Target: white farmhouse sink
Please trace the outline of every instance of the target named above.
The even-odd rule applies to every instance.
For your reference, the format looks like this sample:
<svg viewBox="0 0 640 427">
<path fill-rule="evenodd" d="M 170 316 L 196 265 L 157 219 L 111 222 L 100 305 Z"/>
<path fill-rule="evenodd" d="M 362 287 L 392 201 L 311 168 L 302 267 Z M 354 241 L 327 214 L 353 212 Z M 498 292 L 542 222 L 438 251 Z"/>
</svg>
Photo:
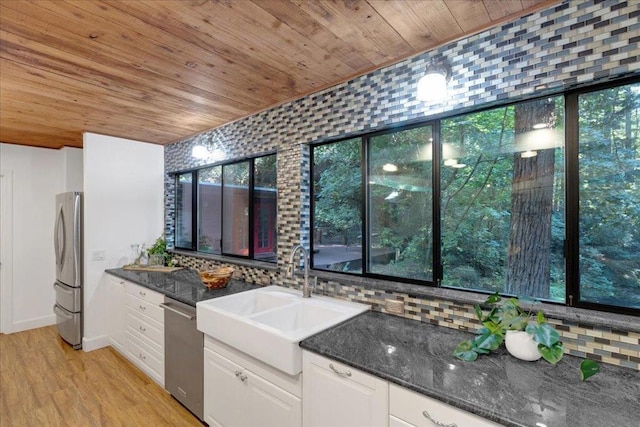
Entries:
<svg viewBox="0 0 640 427">
<path fill-rule="evenodd" d="M 197 328 L 202 332 L 291 375 L 299 374 L 302 369 L 302 353 L 298 344 L 301 340 L 344 321 L 368 310 L 370 306 L 315 295 L 310 298 L 302 298 L 301 292 L 278 286 L 267 287 L 219 298 L 197 302 Z"/>
</svg>

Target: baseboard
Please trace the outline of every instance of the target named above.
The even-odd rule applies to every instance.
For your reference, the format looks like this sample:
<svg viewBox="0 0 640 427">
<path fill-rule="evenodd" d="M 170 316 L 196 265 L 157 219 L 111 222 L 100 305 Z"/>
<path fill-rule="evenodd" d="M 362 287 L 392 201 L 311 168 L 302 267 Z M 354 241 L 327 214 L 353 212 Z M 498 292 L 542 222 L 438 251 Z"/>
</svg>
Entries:
<svg viewBox="0 0 640 427">
<path fill-rule="evenodd" d="M 56 315 L 50 315 L 42 317 L 33 319 L 14 322 L 10 326 L 10 331 L 7 333 L 15 333 L 47 326 L 54 325 L 56 324 Z"/>
<path fill-rule="evenodd" d="M 100 336 L 91 338 L 83 337 L 82 344 L 82 351 L 88 352 L 102 348 L 110 345 L 109 337 L 105 335 Z"/>
</svg>

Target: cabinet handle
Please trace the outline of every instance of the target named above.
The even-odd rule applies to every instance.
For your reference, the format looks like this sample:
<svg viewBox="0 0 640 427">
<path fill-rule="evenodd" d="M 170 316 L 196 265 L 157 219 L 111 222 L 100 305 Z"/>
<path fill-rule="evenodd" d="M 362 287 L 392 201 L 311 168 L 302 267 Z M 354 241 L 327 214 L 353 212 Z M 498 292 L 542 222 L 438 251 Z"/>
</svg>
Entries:
<svg viewBox="0 0 640 427">
<path fill-rule="evenodd" d="M 145 356 L 141 353 L 139 353 L 139 358 L 142 360 L 146 360 L 146 356 Z"/>
<path fill-rule="evenodd" d="M 240 379 L 243 382 L 245 382 L 247 378 L 247 376 L 242 374 L 242 371 L 238 370 L 237 369 L 234 373 L 236 377 Z"/>
<path fill-rule="evenodd" d="M 143 326 L 139 326 L 139 330 L 143 332 L 146 332 L 146 328 L 142 327 Z"/>
<path fill-rule="evenodd" d="M 426 410 L 422 413 L 425 418 L 426 418 L 432 423 L 437 426 L 442 427 L 457 427 L 456 423 L 445 424 L 436 420 L 432 418 Z"/>
<path fill-rule="evenodd" d="M 329 365 L 330 369 L 334 371 L 337 374 L 341 376 L 347 377 L 351 377 L 351 375 L 352 375 L 350 371 L 342 372 L 340 371 L 336 368 L 334 366 L 331 362 Z"/>
<path fill-rule="evenodd" d="M 142 305 L 139 305 L 139 308 L 144 311 L 145 309 L 146 311 L 146 307 Z"/>
<path fill-rule="evenodd" d="M 147 296 L 146 295 L 146 293 L 142 291 L 139 291 L 139 295 L 143 297 Z"/>
</svg>

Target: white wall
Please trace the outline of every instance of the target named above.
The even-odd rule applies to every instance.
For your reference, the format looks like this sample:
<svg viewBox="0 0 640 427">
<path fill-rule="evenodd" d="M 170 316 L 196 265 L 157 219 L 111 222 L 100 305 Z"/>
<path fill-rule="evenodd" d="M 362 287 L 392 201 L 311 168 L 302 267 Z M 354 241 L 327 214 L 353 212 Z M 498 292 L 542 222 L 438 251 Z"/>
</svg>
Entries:
<svg viewBox="0 0 640 427">
<path fill-rule="evenodd" d="M 65 191 L 76 191 L 83 192 L 83 150 L 81 149 L 69 147 L 63 147 L 61 150 L 65 165 L 65 176 L 64 174 Z"/>
<path fill-rule="evenodd" d="M 105 291 L 106 282 L 104 270 L 122 266 L 131 253 L 130 245 L 134 243 L 152 244 L 164 231 L 164 146 L 89 133 L 84 133 L 84 241 L 85 245 L 84 276 L 84 329 L 83 350 L 88 351 L 108 345 L 104 327 Z M 105 259 L 98 261 L 91 260 L 95 251 L 105 251 Z"/>
<path fill-rule="evenodd" d="M 1 173 L 12 172 L 12 197 L 10 201 L 12 214 L 12 235 L 10 251 L 13 262 L 11 266 L 12 278 L 11 283 L 2 283 L 3 291 L 7 290 L 11 301 L 2 301 L 2 306 L 10 305 L 10 317 L 5 326 L 7 332 L 15 332 L 56 323 L 52 308 L 55 302 L 55 296 L 52 286 L 55 280 L 55 259 L 53 249 L 53 237 L 55 214 L 55 195 L 61 192 L 67 191 L 67 184 L 74 186 L 73 190 L 82 189 L 82 182 L 77 180 L 77 176 L 82 174 L 82 150 L 70 148 L 65 151 L 0 143 L 0 169 Z"/>
</svg>

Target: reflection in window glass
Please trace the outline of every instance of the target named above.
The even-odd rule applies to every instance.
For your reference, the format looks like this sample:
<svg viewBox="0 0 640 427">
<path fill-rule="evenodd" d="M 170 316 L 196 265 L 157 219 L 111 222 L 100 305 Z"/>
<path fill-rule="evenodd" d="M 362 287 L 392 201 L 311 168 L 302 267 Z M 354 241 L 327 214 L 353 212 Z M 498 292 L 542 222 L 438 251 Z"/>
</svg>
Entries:
<svg viewBox="0 0 640 427">
<path fill-rule="evenodd" d="M 564 301 L 565 293 L 563 248 L 565 235 L 564 218 L 564 172 L 563 97 L 538 100 L 447 119 L 441 122 L 442 161 L 441 168 L 442 254 L 443 270 L 443 286 L 495 291 L 526 297 Z"/>
<path fill-rule="evenodd" d="M 179 174 L 176 179 L 177 188 L 176 189 L 176 226 L 175 231 L 176 247 L 193 249 L 192 218 L 192 173 Z"/>
<path fill-rule="evenodd" d="M 242 162 L 223 166 L 223 196 L 222 253 L 249 256 L 249 199 L 250 195 L 249 188 L 250 161 Z"/>
<path fill-rule="evenodd" d="M 215 166 L 199 170 L 198 175 L 198 195 L 199 199 L 198 203 L 199 211 L 198 244 L 197 250 L 201 252 L 221 254 L 221 245 L 222 195 L 221 189 L 222 183 L 222 166 Z"/>
<path fill-rule="evenodd" d="M 253 195 L 254 217 L 254 259 L 273 262 L 277 262 L 276 251 L 276 234 L 277 206 L 277 180 L 276 155 L 270 155 L 254 159 L 254 184 Z"/>
<path fill-rule="evenodd" d="M 639 132 L 640 114 L 640 83 L 584 94 L 579 97 L 579 178 L 580 220 L 579 224 L 580 264 L 580 296 L 582 301 L 630 307 L 640 308 L 640 136 Z"/>
<path fill-rule="evenodd" d="M 393 133 L 375 136 L 370 139 L 369 154 L 369 192 L 368 271 L 372 273 L 420 280 L 431 281 L 433 277 L 432 182 L 432 166 L 431 155 L 432 133 L 430 125 Z"/>
<path fill-rule="evenodd" d="M 313 268 L 362 273 L 362 209 L 361 192 L 362 172 L 361 139 L 357 138 L 330 144 L 314 147 L 313 154 L 314 217 L 313 256 Z"/>
</svg>

